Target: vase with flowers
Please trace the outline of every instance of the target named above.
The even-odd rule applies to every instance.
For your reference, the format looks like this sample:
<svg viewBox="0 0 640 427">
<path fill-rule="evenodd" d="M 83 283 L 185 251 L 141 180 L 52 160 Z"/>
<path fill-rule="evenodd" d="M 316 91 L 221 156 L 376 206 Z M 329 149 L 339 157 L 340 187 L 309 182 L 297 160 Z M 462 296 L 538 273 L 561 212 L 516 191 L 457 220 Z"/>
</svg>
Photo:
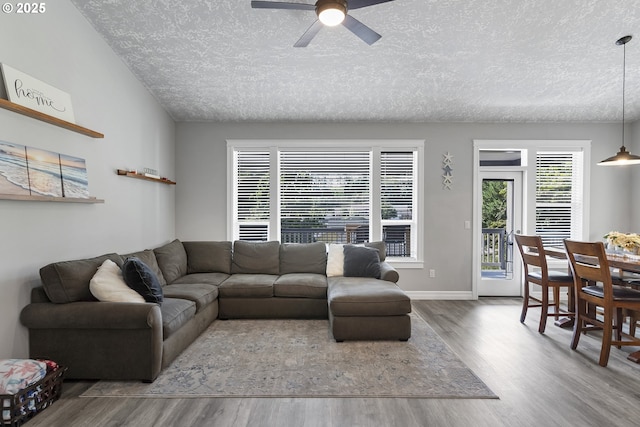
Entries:
<svg viewBox="0 0 640 427">
<path fill-rule="evenodd" d="M 632 254 L 636 255 L 640 253 L 640 235 L 633 233 L 626 234 L 616 231 L 611 231 L 604 236 L 607 242 L 607 250 L 611 252 Z"/>
</svg>

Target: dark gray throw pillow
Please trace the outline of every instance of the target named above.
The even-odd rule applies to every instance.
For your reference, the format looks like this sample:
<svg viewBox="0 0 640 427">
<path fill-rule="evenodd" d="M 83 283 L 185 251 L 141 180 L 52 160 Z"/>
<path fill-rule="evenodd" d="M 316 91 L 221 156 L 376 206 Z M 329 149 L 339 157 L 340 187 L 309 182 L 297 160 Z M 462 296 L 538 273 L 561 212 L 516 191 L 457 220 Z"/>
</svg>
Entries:
<svg viewBox="0 0 640 427">
<path fill-rule="evenodd" d="M 130 257 L 125 260 L 122 269 L 123 277 L 125 282 L 129 287 L 137 292 L 148 302 L 161 304 L 163 300 L 163 292 L 158 278 L 149 266 L 136 257 Z"/>
<path fill-rule="evenodd" d="M 378 279 L 381 277 L 380 259 L 378 250 L 374 248 L 368 247 L 349 245 L 344 245 L 344 271 L 343 275 L 346 277 L 370 277 Z"/>
</svg>

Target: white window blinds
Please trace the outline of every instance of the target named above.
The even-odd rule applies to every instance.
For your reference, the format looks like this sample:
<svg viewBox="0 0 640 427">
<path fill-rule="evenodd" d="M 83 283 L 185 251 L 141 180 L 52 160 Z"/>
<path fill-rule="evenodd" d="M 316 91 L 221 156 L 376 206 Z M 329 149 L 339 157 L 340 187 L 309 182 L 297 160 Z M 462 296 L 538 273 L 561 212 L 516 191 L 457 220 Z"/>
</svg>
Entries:
<svg viewBox="0 0 640 427">
<path fill-rule="evenodd" d="M 340 241 L 336 237 L 338 232 L 353 227 L 359 229 L 360 237 L 368 239 L 368 231 L 371 201 L 371 153 L 367 151 L 324 151 L 320 152 L 306 151 L 281 151 L 279 163 L 280 169 L 279 196 L 280 202 L 281 238 L 283 242 L 291 241 L 291 236 L 301 236 L 300 232 L 291 229 L 308 229 L 308 237 L 302 240 Z M 326 236 L 315 233 L 310 229 L 323 229 Z"/>
<path fill-rule="evenodd" d="M 582 170 L 580 166 L 582 161 L 582 152 L 538 152 L 536 160 L 536 234 L 541 235 L 544 245 L 562 247 L 564 238 L 581 238 L 583 216 L 583 207 Z"/>
<path fill-rule="evenodd" d="M 269 227 L 270 195 L 270 164 L 268 151 L 235 151 L 236 175 L 236 214 L 234 215 L 236 222 L 235 226 L 240 240 L 267 240 Z"/>
<path fill-rule="evenodd" d="M 408 220 L 412 219 L 414 198 L 414 152 L 381 152 L 381 214 L 383 220 Z"/>
<path fill-rule="evenodd" d="M 416 198 L 415 189 L 415 163 L 416 153 L 411 151 L 389 152 L 382 151 L 380 158 L 380 168 L 381 188 L 380 193 L 381 210 L 382 238 L 386 243 L 388 256 L 405 257 L 412 256 L 411 243 L 417 240 L 411 234 L 415 234 L 414 207 Z"/>
<path fill-rule="evenodd" d="M 424 141 L 409 140 L 389 141 L 271 141 L 239 140 L 227 142 L 230 168 L 229 181 L 229 232 L 232 239 L 261 241 L 278 240 L 284 243 L 358 243 L 381 240 L 387 242 L 387 255 L 410 261 L 420 260 L 421 243 L 419 222 L 421 201 L 420 180 Z"/>
</svg>

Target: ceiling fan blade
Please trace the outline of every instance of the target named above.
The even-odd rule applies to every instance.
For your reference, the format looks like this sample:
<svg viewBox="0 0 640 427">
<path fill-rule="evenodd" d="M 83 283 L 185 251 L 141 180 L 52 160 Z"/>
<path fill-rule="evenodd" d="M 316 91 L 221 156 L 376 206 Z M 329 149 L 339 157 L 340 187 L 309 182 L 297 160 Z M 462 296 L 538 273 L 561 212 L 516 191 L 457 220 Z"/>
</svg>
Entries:
<svg viewBox="0 0 640 427">
<path fill-rule="evenodd" d="M 361 8 L 375 5 L 392 1 L 395 1 L 393 0 L 352 0 L 348 1 L 348 8 L 349 10 L 353 10 Z"/>
<path fill-rule="evenodd" d="M 342 23 L 343 27 L 344 26 L 361 39 L 368 44 L 371 45 L 381 38 L 382 36 L 374 31 L 370 28 L 361 22 L 349 15 L 347 15 Z"/>
<path fill-rule="evenodd" d="M 306 47 L 317 34 L 324 25 L 317 19 L 307 30 L 302 36 L 294 45 L 294 47 Z"/>
<path fill-rule="evenodd" d="M 257 1 L 251 1 L 251 7 L 254 8 L 277 9 L 307 10 L 315 10 L 315 5 L 298 3 L 284 2 Z"/>
</svg>

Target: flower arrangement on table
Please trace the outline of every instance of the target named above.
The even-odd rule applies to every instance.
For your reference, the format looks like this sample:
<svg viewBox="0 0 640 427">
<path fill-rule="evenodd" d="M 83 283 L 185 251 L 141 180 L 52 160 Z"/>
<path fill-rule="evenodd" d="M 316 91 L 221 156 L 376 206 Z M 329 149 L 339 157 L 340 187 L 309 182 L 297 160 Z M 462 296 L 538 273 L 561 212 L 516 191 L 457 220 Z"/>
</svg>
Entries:
<svg viewBox="0 0 640 427">
<path fill-rule="evenodd" d="M 615 248 L 619 248 L 625 251 L 630 252 L 637 255 L 640 251 L 640 235 L 633 233 L 628 234 L 622 233 L 615 231 L 611 231 L 604 236 L 604 237 L 609 245 Z"/>
</svg>

